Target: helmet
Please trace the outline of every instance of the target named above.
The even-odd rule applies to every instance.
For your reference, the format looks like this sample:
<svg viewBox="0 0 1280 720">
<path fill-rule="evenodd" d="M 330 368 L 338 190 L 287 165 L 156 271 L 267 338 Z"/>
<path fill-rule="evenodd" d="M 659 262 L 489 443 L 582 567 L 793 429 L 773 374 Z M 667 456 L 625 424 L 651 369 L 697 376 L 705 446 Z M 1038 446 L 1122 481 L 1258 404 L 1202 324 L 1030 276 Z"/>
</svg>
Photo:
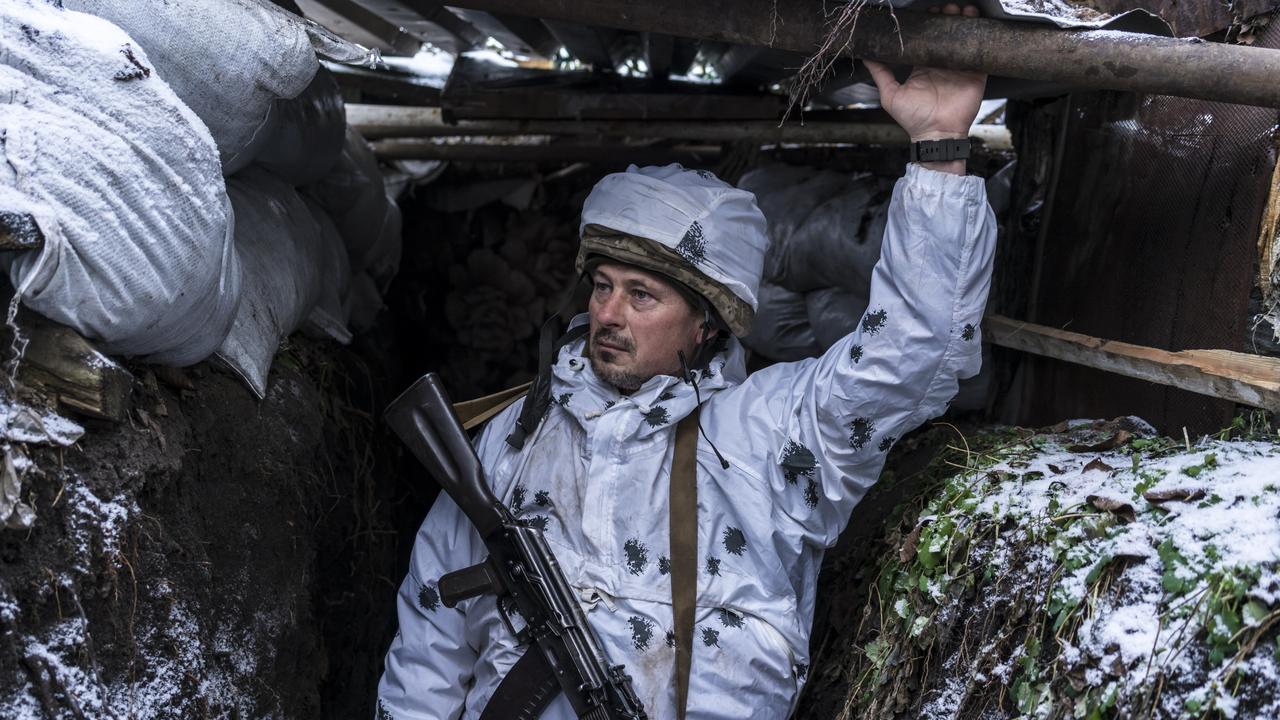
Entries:
<svg viewBox="0 0 1280 720">
<path fill-rule="evenodd" d="M 706 171 L 691 171 L 673 163 L 663 167 L 629 167 L 625 172 L 609 174 L 597 183 L 584 203 L 580 227 L 581 243 L 576 261 L 577 272 L 583 272 L 590 258 L 601 256 L 665 275 L 702 295 L 736 337 L 748 334 L 755 311 L 768 238 L 765 217 L 758 208 L 753 194 L 733 187 Z"/>
</svg>

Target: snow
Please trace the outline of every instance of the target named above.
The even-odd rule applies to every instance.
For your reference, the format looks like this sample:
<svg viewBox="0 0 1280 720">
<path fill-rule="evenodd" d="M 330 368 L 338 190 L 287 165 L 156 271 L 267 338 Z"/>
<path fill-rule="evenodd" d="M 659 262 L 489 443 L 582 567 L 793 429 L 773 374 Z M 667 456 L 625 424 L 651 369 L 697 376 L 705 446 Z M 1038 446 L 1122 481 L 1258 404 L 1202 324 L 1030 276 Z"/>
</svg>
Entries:
<svg viewBox="0 0 1280 720">
<path fill-rule="evenodd" d="M 1124 694 L 1141 688 L 1154 667 L 1170 681 L 1160 704 L 1170 715 L 1182 712 L 1184 702 L 1199 702 L 1234 718 L 1239 700 L 1220 684 L 1229 663 L 1209 663 L 1205 633 L 1229 627 L 1221 615 L 1201 621 L 1201 614 L 1175 612 L 1181 603 L 1189 610 L 1209 589 L 1206 576 L 1230 576 L 1253 583 L 1244 594 L 1275 611 L 1280 594 L 1280 443 L 1203 439 L 1188 449 L 1162 445 L 1154 458 L 1124 442 L 1114 450 L 1071 452 L 1063 438 L 1097 435 L 1086 422 L 1069 423 L 1065 435 L 1039 435 L 1008 459 L 969 477 L 979 501 L 975 513 L 1012 522 L 1017 529 L 999 537 L 989 560 L 1006 573 L 1024 572 L 1032 583 L 1046 571 L 1062 570 L 1051 591 L 1056 602 L 1080 602 L 1082 618 L 1074 638 L 1067 637 L 1058 661 L 1079 671 L 1087 686 L 1102 687 L 1116 678 Z M 1269 639 L 1243 663 L 1251 682 L 1265 681 L 1267 687 L 1280 686 L 1280 666 Z M 1111 519 L 1089 501 L 1100 497 L 1123 505 Z M 1161 582 L 1169 571 L 1189 585 L 1180 593 L 1167 591 Z M 1018 660 L 1012 656 L 994 667 L 992 675 L 1008 680 Z M 1108 586 L 1099 592 L 1096 569 L 1117 569 Z M 1055 528 L 1052 543 L 1036 541 L 1035 528 Z M 1184 500 L 1157 501 L 1175 490 L 1198 491 Z M 1030 562 L 1013 551 L 1015 544 L 1034 555 Z M 1200 688 L 1191 694 L 1170 689 L 1175 685 Z M 1106 436 L 1085 438 L 1080 445 L 1096 444 Z M 1164 554 L 1169 553 L 1174 567 L 1165 567 Z"/>
</svg>

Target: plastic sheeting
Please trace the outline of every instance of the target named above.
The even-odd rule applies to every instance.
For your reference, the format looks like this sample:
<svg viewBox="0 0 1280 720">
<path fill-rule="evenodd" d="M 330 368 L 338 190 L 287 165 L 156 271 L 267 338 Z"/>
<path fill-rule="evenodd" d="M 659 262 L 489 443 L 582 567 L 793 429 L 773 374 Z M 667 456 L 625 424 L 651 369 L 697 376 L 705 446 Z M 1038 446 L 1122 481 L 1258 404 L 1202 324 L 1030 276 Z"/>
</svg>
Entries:
<svg viewBox="0 0 1280 720">
<path fill-rule="evenodd" d="M 62 0 L 64 7 L 89 13 L 110 20 L 124 30 L 147 52 L 157 72 L 208 127 L 219 148 L 225 174 L 229 175 L 249 164 L 270 135 L 268 117 L 276 98 L 294 98 L 309 85 L 319 65 L 305 24 L 269 3 L 247 0 Z"/>
<path fill-rule="evenodd" d="M 45 240 L 41 250 L 0 253 L 0 259 L 26 306 L 97 341 L 105 352 L 142 357 L 161 364 L 184 365 L 204 359 L 220 344 L 234 318 L 240 294 L 240 272 L 233 249 L 230 214 L 215 146 L 204 126 L 163 81 L 146 53 L 118 28 L 105 20 L 27 0 L 10 0 L 0 6 L 0 162 L 0 210 L 33 217 Z"/>
</svg>

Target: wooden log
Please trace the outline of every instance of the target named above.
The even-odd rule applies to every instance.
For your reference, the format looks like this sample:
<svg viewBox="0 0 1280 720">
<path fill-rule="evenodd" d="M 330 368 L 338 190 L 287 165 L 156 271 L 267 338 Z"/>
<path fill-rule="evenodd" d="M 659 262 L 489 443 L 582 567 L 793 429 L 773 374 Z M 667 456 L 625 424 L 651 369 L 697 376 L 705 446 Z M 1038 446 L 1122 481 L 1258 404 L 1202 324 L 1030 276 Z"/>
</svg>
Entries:
<svg viewBox="0 0 1280 720">
<path fill-rule="evenodd" d="M 540 135 L 654 138 L 714 142 L 758 141 L 762 144 L 823 144 L 844 143 L 870 145 L 905 146 L 910 138 L 895 124 L 884 122 L 880 113 L 867 114 L 870 122 L 813 122 L 803 125 L 795 121 L 780 125 L 773 121 L 660 121 L 462 120 L 453 125 L 444 121 L 440 109 L 374 105 L 348 104 L 346 110 L 348 123 L 368 139 Z M 970 135 L 992 149 L 1006 150 L 1013 148 L 1007 127 L 992 125 L 976 125 Z"/>
<path fill-rule="evenodd" d="M 325 62 L 324 66 L 332 72 L 340 88 L 358 91 L 362 97 L 366 95 L 372 96 L 383 102 L 397 102 L 418 107 L 425 106 L 436 106 L 440 104 L 441 90 L 420 79 L 395 73 L 356 68 L 335 63 Z"/>
<path fill-rule="evenodd" d="M 402 140 L 382 140 L 371 143 L 376 156 L 385 159 L 410 159 L 497 163 L 585 162 L 612 165 L 629 163 L 664 164 L 676 162 L 697 167 L 707 167 L 719 159 L 722 150 L 717 146 L 688 146 L 672 148 L 661 148 L 639 145 L 562 143 L 543 145 L 441 144 L 419 139 Z"/>
<path fill-rule="evenodd" d="M 43 248 L 44 238 L 33 217 L 29 214 L 6 211 L 0 211 L 0 250 L 33 250 Z"/>
<path fill-rule="evenodd" d="M 18 382 L 38 391 L 72 411 L 95 418 L 119 422 L 126 417 L 129 399 L 133 388 L 134 378 L 127 370 L 99 351 L 87 340 L 73 329 L 25 311 L 19 323 L 28 342 L 18 369 Z"/>
<path fill-rule="evenodd" d="M 984 339 L 994 344 L 1122 375 L 1276 412 L 1280 410 L 1280 359 L 1224 350 L 1199 349 L 1174 352 L 1109 340 L 992 315 L 983 320 Z"/>
<path fill-rule="evenodd" d="M 985 72 L 992 75 L 1059 83 L 1078 88 L 1122 90 L 1280 108 L 1280 50 L 1104 30 L 1062 30 L 1033 24 L 902 11 L 894 15 L 880 7 L 863 7 L 852 34 L 836 40 L 845 55 L 904 64 Z M 827 39 L 828 29 L 822 3 L 766 0 L 707 0 L 695 3 L 679 0 L 454 0 L 458 6 L 532 15 L 542 18 L 811 53 Z"/>
</svg>

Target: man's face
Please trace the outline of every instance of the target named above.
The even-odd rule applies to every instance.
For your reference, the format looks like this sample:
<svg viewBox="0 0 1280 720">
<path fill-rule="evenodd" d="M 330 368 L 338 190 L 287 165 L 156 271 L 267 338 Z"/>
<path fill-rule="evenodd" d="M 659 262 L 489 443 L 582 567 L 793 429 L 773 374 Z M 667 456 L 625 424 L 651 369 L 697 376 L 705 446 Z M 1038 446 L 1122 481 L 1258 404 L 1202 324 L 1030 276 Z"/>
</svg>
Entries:
<svg viewBox="0 0 1280 720">
<path fill-rule="evenodd" d="M 678 376 L 681 368 L 676 351 L 683 351 L 689 361 L 702 332 L 702 317 L 667 280 L 658 275 L 626 264 L 602 261 L 592 273 L 593 288 L 589 306 L 590 321 L 589 358 L 598 377 L 626 393 L 634 391 L 650 378 L 660 374 Z"/>
</svg>

